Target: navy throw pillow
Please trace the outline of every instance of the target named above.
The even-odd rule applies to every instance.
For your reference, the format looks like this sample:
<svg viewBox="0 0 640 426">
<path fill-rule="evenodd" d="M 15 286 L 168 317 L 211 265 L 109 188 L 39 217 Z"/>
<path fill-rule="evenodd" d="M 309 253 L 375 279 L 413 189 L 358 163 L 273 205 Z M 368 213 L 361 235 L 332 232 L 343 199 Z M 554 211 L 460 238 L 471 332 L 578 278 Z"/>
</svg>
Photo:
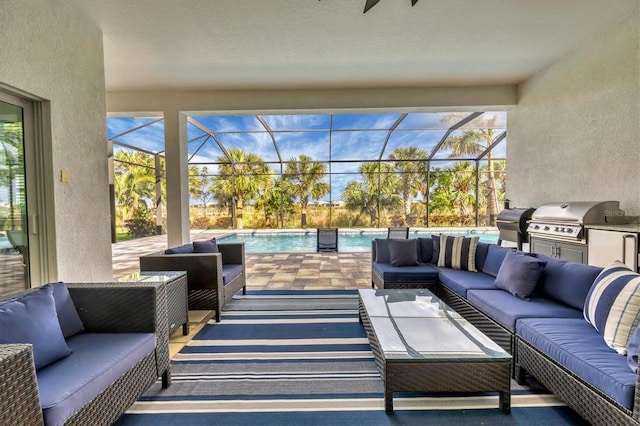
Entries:
<svg viewBox="0 0 640 426">
<path fill-rule="evenodd" d="M 191 244 L 186 244 L 184 245 L 171 248 L 165 250 L 165 254 L 185 254 L 194 253 L 194 246 Z"/>
<path fill-rule="evenodd" d="M 53 295 L 57 314 L 61 329 L 65 339 L 70 337 L 83 331 L 84 327 L 80 317 L 72 300 L 69 291 L 63 282 L 59 282 L 46 285 L 53 287 Z"/>
<path fill-rule="evenodd" d="M 494 283 L 495 286 L 504 290 L 508 291 L 519 298 L 527 300 L 530 294 L 534 291 L 538 281 L 547 262 L 545 262 L 521 252 L 511 251 L 506 254 Z"/>
<path fill-rule="evenodd" d="M 627 361 L 629 366 L 634 373 L 637 373 L 638 361 L 638 357 L 640 345 L 640 326 L 637 326 L 631 337 L 627 346 Z"/>
<path fill-rule="evenodd" d="M 418 265 L 418 260 L 417 239 L 408 239 L 404 240 L 398 239 L 388 239 L 390 262 L 392 266 L 414 266 Z"/>
<path fill-rule="evenodd" d="M 376 257 L 375 261 L 378 263 L 383 263 L 387 264 L 390 263 L 389 247 L 388 245 L 389 239 L 375 239 L 376 249 Z"/>
<path fill-rule="evenodd" d="M 25 343 L 32 344 L 35 364 L 37 370 L 69 355 L 71 351 L 65 341 L 57 316 L 52 286 L 45 286 L 38 290 L 0 305 L 0 344 Z"/>
<path fill-rule="evenodd" d="M 210 240 L 200 241 L 193 241 L 193 248 L 195 253 L 219 253 L 218 245 L 215 238 Z"/>
<path fill-rule="evenodd" d="M 438 266 L 460 270 L 465 270 L 475 272 L 477 271 L 475 264 L 476 249 L 479 237 L 473 237 L 469 238 L 461 236 L 452 236 L 441 234 L 440 237 Z"/>
</svg>

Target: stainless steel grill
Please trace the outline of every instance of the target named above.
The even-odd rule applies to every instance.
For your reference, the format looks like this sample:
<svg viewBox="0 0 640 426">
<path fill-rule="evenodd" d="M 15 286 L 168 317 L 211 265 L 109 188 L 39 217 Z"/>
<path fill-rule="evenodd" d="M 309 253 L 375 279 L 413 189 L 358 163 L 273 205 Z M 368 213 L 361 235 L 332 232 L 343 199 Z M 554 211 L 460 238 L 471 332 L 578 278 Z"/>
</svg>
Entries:
<svg viewBox="0 0 640 426">
<path fill-rule="evenodd" d="M 585 225 L 616 223 L 620 223 L 625 213 L 619 209 L 619 201 L 605 201 L 603 202 L 560 202 L 544 204 L 536 209 L 533 213 L 527 230 L 530 235 L 553 239 L 582 243 L 586 244 L 586 238 Z"/>
</svg>

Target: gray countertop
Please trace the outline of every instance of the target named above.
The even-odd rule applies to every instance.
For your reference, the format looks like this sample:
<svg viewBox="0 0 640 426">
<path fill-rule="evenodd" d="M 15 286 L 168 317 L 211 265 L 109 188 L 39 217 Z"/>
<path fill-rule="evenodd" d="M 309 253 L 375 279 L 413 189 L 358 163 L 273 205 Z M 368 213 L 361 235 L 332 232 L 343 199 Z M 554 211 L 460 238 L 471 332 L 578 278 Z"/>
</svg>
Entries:
<svg viewBox="0 0 640 426">
<path fill-rule="evenodd" d="M 631 224 L 609 224 L 589 225 L 585 225 L 585 228 L 590 229 L 606 230 L 624 232 L 633 232 L 640 233 L 640 224 L 636 223 Z"/>
</svg>

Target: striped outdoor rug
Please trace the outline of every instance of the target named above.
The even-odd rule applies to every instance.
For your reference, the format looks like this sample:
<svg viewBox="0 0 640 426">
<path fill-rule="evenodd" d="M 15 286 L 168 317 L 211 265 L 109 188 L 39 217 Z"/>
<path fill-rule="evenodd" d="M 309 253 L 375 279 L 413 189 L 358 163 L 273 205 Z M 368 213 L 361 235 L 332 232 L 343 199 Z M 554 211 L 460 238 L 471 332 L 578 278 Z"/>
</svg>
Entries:
<svg viewBox="0 0 640 426">
<path fill-rule="evenodd" d="M 253 291 L 244 296 L 238 295 L 224 310 L 222 323 L 209 322 L 172 361 L 173 383 L 169 389 L 163 391 L 158 382 L 118 421 L 117 425 L 447 425 L 473 424 L 484 425 L 547 425 L 582 424 L 580 418 L 547 392 L 513 385 L 511 415 L 499 412 L 497 393 L 460 395 L 394 394 L 395 414 L 387 415 L 384 410 L 383 386 L 357 312 L 357 291 Z"/>
</svg>

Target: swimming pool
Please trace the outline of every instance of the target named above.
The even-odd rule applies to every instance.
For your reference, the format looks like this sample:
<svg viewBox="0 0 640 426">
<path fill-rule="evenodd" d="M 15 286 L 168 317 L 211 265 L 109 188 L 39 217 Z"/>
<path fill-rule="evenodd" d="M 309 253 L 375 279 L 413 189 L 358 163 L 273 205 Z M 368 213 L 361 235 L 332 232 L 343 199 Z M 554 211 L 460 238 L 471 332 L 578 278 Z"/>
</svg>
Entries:
<svg viewBox="0 0 640 426">
<path fill-rule="evenodd" d="M 316 230 L 304 232 L 268 232 L 264 233 L 258 232 L 236 233 L 216 239 L 221 243 L 230 242 L 245 242 L 245 253 L 307 253 L 316 251 Z M 377 238 L 386 238 L 386 231 L 339 232 L 338 241 L 339 252 L 371 252 L 371 240 Z M 411 231 L 410 238 L 426 237 L 436 233 L 443 232 L 449 235 L 472 236 L 480 236 L 480 241 L 491 243 L 497 242 L 499 232 L 492 230 L 480 230 L 448 231 Z"/>
</svg>

